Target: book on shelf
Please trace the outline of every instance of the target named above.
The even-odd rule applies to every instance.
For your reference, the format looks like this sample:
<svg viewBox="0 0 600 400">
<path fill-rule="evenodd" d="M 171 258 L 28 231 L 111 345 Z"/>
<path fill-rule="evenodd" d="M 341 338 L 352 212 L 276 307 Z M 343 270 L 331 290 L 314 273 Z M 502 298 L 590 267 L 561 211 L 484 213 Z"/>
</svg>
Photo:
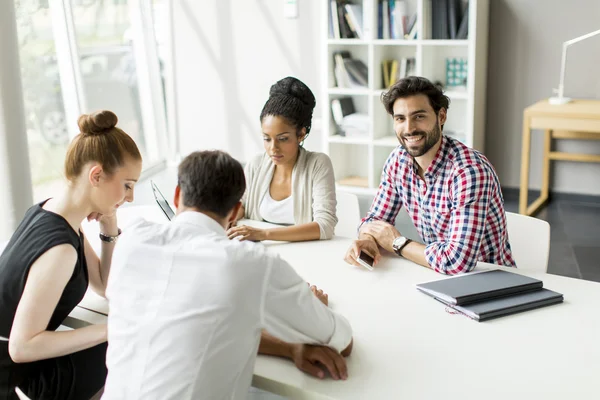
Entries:
<svg viewBox="0 0 600 400">
<path fill-rule="evenodd" d="M 329 25 L 330 37 L 336 39 L 364 39 L 363 8 L 361 4 L 344 0 L 329 0 Z"/>
<path fill-rule="evenodd" d="M 449 33 L 450 39 L 456 39 L 457 34 L 460 21 L 461 7 L 461 3 L 460 5 L 461 0 L 447 0 L 448 12 L 448 23 Z"/>
<path fill-rule="evenodd" d="M 414 13 L 411 17 L 408 23 L 408 26 L 405 34 L 404 37 L 406 40 L 414 40 L 416 39 L 417 27 L 416 20 L 417 22 L 417 13 Z"/>
<path fill-rule="evenodd" d="M 364 88 L 368 87 L 368 68 L 362 60 L 354 59 L 349 51 L 345 50 L 333 52 L 333 60 L 334 74 L 337 88 Z"/>
<path fill-rule="evenodd" d="M 469 4 L 467 3 L 466 7 L 461 20 L 456 36 L 456 39 L 460 40 L 464 40 L 468 38 L 468 31 L 469 9 Z"/>
<path fill-rule="evenodd" d="M 424 21 L 424 26 L 426 31 L 431 30 L 430 35 L 426 36 L 432 39 L 446 40 L 451 39 L 467 39 L 468 29 L 468 7 L 469 3 L 462 0 L 426 0 L 424 7 L 426 11 L 426 17 Z"/>
<path fill-rule="evenodd" d="M 369 134 L 370 128 L 370 124 L 369 115 L 362 113 L 352 113 L 347 115 L 342 118 L 341 129 L 343 136 L 355 138 L 367 138 Z"/>
<path fill-rule="evenodd" d="M 336 39 L 340 39 L 341 38 L 341 34 L 339 24 L 337 6 L 337 1 L 335 0 L 330 0 L 330 5 L 329 20 L 331 25 L 331 29 L 329 30 L 333 32 L 332 38 Z"/>
<path fill-rule="evenodd" d="M 362 5 L 356 4 L 344 4 L 345 12 L 345 16 L 353 32 L 358 39 L 364 39 L 363 12 L 362 9 Z"/>
<path fill-rule="evenodd" d="M 382 65 L 383 87 L 388 88 L 398 81 L 400 79 L 410 76 L 414 75 L 416 68 L 416 59 L 413 57 L 404 57 L 399 60 L 386 60 L 382 61 Z"/>
<path fill-rule="evenodd" d="M 377 37 L 380 39 L 403 39 L 416 38 L 416 13 L 409 18 L 408 9 L 406 0 L 379 0 L 377 4 L 377 23 L 378 33 Z"/>
<path fill-rule="evenodd" d="M 352 97 L 339 97 L 341 98 L 331 99 L 331 109 L 334 122 L 336 126 L 336 130 L 337 134 L 343 135 L 344 133 L 342 126 L 344 121 L 344 117 L 351 114 L 355 113 L 356 111 Z"/>
</svg>

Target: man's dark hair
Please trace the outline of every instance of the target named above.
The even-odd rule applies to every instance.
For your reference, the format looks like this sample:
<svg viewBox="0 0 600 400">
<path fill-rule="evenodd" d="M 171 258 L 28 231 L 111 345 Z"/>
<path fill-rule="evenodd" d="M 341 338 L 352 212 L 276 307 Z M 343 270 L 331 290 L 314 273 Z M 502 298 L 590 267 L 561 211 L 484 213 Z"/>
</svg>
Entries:
<svg viewBox="0 0 600 400">
<path fill-rule="evenodd" d="M 265 116 L 279 116 L 285 118 L 291 125 L 295 126 L 298 132 L 303 128 L 306 128 L 306 135 L 308 135 L 311 129 L 313 111 L 315 107 L 316 103 L 315 97 L 306 84 L 294 77 L 286 77 L 273 84 L 270 89 L 269 98 L 265 104 L 260 115 L 261 124 Z"/>
<path fill-rule="evenodd" d="M 194 208 L 202 212 L 210 212 L 224 218 L 240 200 L 245 191 L 246 185 L 243 168 L 239 162 L 225 152 L 214 150 L 216 151 L 200 151 L 191 153 L 180 164 L 178 170 L 178 183 L 180 187 L 183 206 Z"/>
<path fill-rule="evenodd" d="M 399 98 L 404 98 L 416 95 L 422 94 L 427 96 L 430 104 L 437 116 L 441 108 L 448 110 L 449 106 L 450 100 L 443 92 L 441 88 L 424 77 L 411 76 L 401 79 L 389 88 L 387 92 L 382 93 L 381 100 L 387 112 L 393 116 L 393 106 L 395 101 Z"/>
</svg>

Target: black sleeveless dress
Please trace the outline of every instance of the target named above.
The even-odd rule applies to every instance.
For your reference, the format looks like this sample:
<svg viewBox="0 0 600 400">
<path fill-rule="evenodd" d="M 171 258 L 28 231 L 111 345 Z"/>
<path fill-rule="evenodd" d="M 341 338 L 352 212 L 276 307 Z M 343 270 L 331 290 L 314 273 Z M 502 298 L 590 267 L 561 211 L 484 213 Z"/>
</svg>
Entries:
<svg viewBox="0 0 600 400">
<path fill-rule="evenodd" d="M 74 271 L 61 296 L 48 325 L 46 330 L 56 330 L 83 297 L 87 289 L 89 280 L 84 250 L 84 238 L 82 233 L 77 234 L 62 216 L 42 209 L 44 202 L 30 207 L 0 257 L 0 337 L 9 338 L 16 310 L 22 295 L 31 265 L 43 254 L 53 247 L 63 244 L 70 244 L 76 249 L 78 256 Z M 87 400 L 100 390 L 104 385 L 107 373 L 105 363 L 106 343 L 70 355 L 28 363 L 13 363 L 8 351 L 8 341 L 0 341 L 0 400 L 9 399 L 17 399 L 14 389 L 16 385 L 33 400 Z"/>
</svg>

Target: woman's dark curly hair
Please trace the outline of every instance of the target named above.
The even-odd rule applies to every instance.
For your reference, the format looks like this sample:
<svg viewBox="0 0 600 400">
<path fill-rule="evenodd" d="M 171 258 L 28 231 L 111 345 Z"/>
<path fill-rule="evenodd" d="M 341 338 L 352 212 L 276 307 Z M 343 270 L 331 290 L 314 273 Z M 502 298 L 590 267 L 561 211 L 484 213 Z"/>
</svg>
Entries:
<svg viewBox="0 0 600 400">
<path fill-rule="evenodd" d="M 261 124 L 265 116 L 279 116 L 284 118 L 292 125 L 296 127 L 298 134 L 302 128 L 306 128 L 306 136 L 310 132 L 312 121 L 312 116 L 316 103 L 315 96 L 305 83 L 293 77 L 287 77 L 280 80 L 270 87 L 269 98 L 265 104 L 260 115 Z"/>
</svg>

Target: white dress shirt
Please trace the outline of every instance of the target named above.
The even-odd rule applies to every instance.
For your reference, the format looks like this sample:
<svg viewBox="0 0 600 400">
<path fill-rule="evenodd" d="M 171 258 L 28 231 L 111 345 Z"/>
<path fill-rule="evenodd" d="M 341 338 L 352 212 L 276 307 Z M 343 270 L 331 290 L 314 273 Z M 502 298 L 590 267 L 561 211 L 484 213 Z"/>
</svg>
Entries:
<svg viewBox="0 0 600 400">
<path fill-rule="evenodd" d="M 189 211 L 180 214 L 171 223 L 159 224 L 140 220 L 124 231 L 115 250 L 106 294 L 109 301 L 107 366 L 109 371 L 102 399 L 161 399 L 244 399 L 250 386 L 261 330 L 265 328 L 276 337 L 289 342 L 323 344 L 342 352 L 351 342 L 351 329 L 347 320 L 321 303 L 291 266 L 260 244 L 227 239 L 223 228 L 216 221 L 203 214 Z"/>
</svg>

